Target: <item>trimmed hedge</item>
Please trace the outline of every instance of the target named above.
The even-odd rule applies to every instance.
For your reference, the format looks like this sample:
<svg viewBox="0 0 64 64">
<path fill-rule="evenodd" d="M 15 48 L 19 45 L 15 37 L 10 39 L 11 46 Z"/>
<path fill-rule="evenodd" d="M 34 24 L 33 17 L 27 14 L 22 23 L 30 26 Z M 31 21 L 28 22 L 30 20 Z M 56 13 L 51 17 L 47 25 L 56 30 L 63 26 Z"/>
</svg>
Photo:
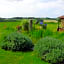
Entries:
<svg viewBox="0 0 64 64">
<path fill-rule="evenodd" d="M 45 60 L 47 62 L 54 64 L 59 64 L 63 63 L 64 59 L 64 43 L 61 41 L 57 39 L 49 37 L 46 37 L 44 38 L 40 40 L 39 40 L 35 46 L 35 50 L 40 58 L 43 60 Z"/>
<path fill-rule="evenodd" d="M 15 51 L 27 51 L 32 50 L 33 46 L 34 46 L 32 42 L 29 38 L 25 36 L 20 33 L 16 32 L 12 33 L 10 35 L 6 36 L 5 37 L 3 42 L 2 43 L 2 49 Z"/>
</svg>

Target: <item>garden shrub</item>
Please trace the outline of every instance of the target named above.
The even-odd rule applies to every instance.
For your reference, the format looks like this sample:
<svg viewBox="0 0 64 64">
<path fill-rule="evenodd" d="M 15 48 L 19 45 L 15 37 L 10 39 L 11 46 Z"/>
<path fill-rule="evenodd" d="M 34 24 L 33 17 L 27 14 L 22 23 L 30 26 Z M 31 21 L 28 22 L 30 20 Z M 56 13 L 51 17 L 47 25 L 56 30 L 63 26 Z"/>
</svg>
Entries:
<svg viewBox="0 0 64 64">
<path fill-rule="evenodd" d="M 33 46 L 34 46 L 31 40 L 27 37 L 18 32 L 13 32 L 15 33 L 12 33 L 7 36 L 5 36 L 4 41 L 2 43 L 2 49 L 15 51 L 27 51 L 32 50 Z"/>
<path fill-rule="evenodd" d="M 49 37 L 46 37 L 44 38 L 40 40 L 39 40 L 35 46 L 35 50 L 40 58 L 43 60 L 45 60 L 47 62 L 54 64 L 62 64 L 60 63 L 64 61 L 64 43 L 61 41 L 57 39 Z"/>
<path fill-rule="evenodd" d="M 29 22 L 25 20 L 24 20 L 21 25 L 22 25 L 22 29 L 26 31 L 29 31 Z"/>
<path fill-rule="evenodd" d="M 29 23 L 27 22 L 23 24 L 24 30 L 28 31 L 29 29 Z"/>
<path fill-rule="evenodd" d="M 21 31 L 22 27 L 23 26 L 19 26 L 19 25 L 15 28 L 19 31 Z"/>
<path fill-rule="evenodd" d="M 47 24 L 44 24 L 42 25 L 43 29 L 47 29 Z"/>
</svg>

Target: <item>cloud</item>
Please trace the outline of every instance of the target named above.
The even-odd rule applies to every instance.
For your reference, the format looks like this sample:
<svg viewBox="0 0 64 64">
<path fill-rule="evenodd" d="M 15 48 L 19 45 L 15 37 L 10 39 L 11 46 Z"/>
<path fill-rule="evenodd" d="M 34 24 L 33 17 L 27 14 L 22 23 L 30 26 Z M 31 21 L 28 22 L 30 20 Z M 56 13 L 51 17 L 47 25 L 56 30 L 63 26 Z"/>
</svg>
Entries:
<svg viewBox="0 0 64 64">
<path fill-rule="evenodd" d="M 62 0 L 13 0 L 13 3 L 12 0 L 7 1 L 9 0 L 1 0 L 0 3 L 0 16 L 3 17 L 8 17 L 21 16 L 28 16 L 41 17 L 47 17 L 45 16 L 49 17 L 47 16 L 52 17 L 56 17 L 60 15 L 63 15 L 64 14 L 64 10 L 63 5 L 64 7 L 64 1 Z"/>
<path fill-rule="evenodd" d="M 24 1 L 22 0 L 8 0 L 6 1 L 13 2 L 11 1 L 15 2 L 14 1 L 20 2 L 18 1 Z"/>
</svg>

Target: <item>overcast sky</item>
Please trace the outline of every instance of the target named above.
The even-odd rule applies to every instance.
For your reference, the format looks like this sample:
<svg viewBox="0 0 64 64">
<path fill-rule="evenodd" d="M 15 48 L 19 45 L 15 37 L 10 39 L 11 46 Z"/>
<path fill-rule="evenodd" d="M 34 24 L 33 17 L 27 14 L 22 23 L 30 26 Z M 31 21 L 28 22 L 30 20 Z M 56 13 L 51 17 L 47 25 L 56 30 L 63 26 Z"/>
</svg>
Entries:
<svg viewBox="0 0 64 64">
<path fill-rule="evenodd" d="M 63 15 L 64 15 L 64 0 L 0 0 L 0 17 L 7 17 L 5 18 L 10 17 L 57 17 Z"/>
</svg>

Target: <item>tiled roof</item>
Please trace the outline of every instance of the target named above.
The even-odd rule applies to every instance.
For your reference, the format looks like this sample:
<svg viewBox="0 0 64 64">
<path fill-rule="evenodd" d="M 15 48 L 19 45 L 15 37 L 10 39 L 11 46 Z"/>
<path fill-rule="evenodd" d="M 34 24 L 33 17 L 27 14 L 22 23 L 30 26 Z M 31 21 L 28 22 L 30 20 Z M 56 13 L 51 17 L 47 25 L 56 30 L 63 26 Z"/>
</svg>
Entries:
<svg viewBox="0 0 64 64">
<path fill-rule="evenodd" d="M 64 15 L 59 17 L 60 19 L 64 19 Z"/>
</svg>

